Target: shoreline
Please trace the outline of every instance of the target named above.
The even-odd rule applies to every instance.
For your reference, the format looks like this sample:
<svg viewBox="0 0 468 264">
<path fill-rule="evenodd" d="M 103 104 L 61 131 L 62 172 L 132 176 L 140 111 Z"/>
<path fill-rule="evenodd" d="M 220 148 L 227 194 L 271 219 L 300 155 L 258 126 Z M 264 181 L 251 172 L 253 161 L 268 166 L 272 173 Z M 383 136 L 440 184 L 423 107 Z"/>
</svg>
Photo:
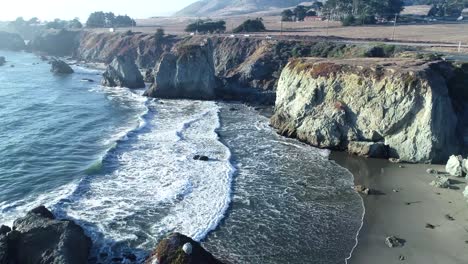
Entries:
<svg viewBox="0 0 468 264">
<path fill-rule="evenodd" d="M 343 152 L 332 152 L 330 159 L 349 170 L 354 176 L 355 185 L 363 185 L 371 189 L 373 193 L 367 196 L 362 196 L 365 210 L 362 228 L 357 236 L 358 242 L 347 264 L 396 263 L 429 263 L 454 264 L 465 263 L 468 258 L 468 205 L 462 194 L 467 181 L 463 178 L 450 177 L 453 183 L 453 189 L 439 189 L 429 184 L 436 177 L 426 172 L 427 168 L 434 168 L 441 174 L 446 172 L 444 166 L 440 165 L 410 164 L 394 164 L 386 160 L 370 159 L 353 156 Z M 402 247 L 390 248 L 385 244 L 385 239 L 390 236 L 395 236 L 405 241 Z"/>
</svg>

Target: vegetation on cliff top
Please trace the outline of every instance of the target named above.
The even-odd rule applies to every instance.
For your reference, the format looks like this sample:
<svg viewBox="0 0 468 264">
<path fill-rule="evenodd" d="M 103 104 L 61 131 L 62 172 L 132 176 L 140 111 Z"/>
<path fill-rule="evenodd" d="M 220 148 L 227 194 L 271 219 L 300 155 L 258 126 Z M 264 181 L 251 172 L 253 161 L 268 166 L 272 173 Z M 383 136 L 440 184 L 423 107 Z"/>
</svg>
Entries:
<svg viewBox="0 0 468 264">
<path fill-rule="evenodd" d="M 209 19 L 207 20 L 202 20 L 200 19 L 195 22 L 188 25 L 185 29 L 186 32 L 191 32 L 208 33 L 212 33 L 217 32 L 221 33 L 225 31 L 226 29 L 226 22 L 222 20 L 217 21 L 213 21 Z"/>
<path fill-rule="evenodd" d="M 261 32 L 266 31 L 266 29 L 263 23 L 263 19 L 261 18 L 258 18 L 254 19 L 249 19 L 245 21 L 240 25 L 237 27 L 233 29 L 233 33 L 250 32 Z"/>
</svg>

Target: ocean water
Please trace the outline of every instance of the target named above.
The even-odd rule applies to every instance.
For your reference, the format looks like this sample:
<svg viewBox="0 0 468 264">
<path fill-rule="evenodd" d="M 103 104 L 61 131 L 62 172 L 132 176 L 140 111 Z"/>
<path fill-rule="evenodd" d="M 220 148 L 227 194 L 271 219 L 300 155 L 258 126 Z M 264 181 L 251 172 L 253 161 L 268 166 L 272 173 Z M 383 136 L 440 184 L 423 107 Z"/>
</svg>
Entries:
<svg viewBox="0 0 468 264">
<path fill-rule="evenodd" d="M 76 73 L 69 76 L 57 76 L 50 73 L 48 64 L 29 53 L 0 52 L 11 62 L 0 68 L 0 146 L 0 224 L 8 224 L 35 206 L 44 204 L 61 218 L 73 219 L 83 227 L 94 243 L 90 263 L 114 263 L 111 259 L 135 254 L 141 263 L 163 236 L 175 231 L 183 233 L 203 243 L 214 254 L 231 263 L 345 263 L 356 243 L 356 236 L 362 222 L 363 208 L 361 199 L 352 189 L 353 179 L 351 174 L 328 159 L 329 153 L 277 135 L 268 125 L 268 119 L 247 106 L 222 102 L 149 99 L 140 95 L 144 91 L 101 87 L 99 71 L 73 66 Z M 208 162 L 192 160 L 194 155 L 205 155 L 211 158 Z M 92 83 L 80 81 L 84 78 L 96 80 Z M 124 257 L 122 262 L 132 262 Z"/>
</svg>

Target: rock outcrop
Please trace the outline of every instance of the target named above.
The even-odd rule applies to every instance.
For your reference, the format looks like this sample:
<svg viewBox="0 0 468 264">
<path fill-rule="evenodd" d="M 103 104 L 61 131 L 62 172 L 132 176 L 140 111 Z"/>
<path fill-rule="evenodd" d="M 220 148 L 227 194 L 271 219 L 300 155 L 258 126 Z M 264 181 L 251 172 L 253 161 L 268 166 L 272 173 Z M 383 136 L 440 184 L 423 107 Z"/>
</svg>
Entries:
<svg viewBox="0 0 468 264">
<path fill-rule="evenodd" d="M 117 87 L 140 88 L 144 88 L 145 84 L 142 75 L 134 61 L 131 58 L 123 56 L 117 56 L 112 62 L 112 63 L 108 65 L 106 70 L 103 74 L 102 85 L 112 87 Z"/>
<path fill-rule="evenodd" d="M 6 58 L 4 56 L 0 56 L 0 66 L 3 66 L 6 62 Z"/>
<path fill-rule="evenodd" d="M 452 155 L 448 160 L 445 169 L 446 167 L 446 172 L 450 174 L 451 176 L 462 177 L 463 175 L 463 169 L 462 165 L 463 161 L 463 157 L 459 156 Z"/>
<path fill-rule="evenodd" d="M 24 50 L 26 47 L 25 43 L 22 37 L 18 34 L 0 31 L 0 50 L 8 50 L 17 51 Z"/>
<path fill-rule="evenodd" d="M 73 53 L 74 57 L 81 60 L 106 63 L 111 63 L 116 56 L 122 56 L 133 59 L 138 67 L 146 69 L 154 69 L 155 65 L 160 59 L 163 53 L 170 50 L 179 39 L 170 37 L 158 38 L 153 34 L 137 33 L 128 34 L 122 33 L 108 33 L 82 32 L 79 40 L 79 44 Z"/>
<path fill-rule="evenodd" d="M 161 98 L 176 98 L 197 99 L 206 100 L 215 99 L 218 85 L 215 75 L 212 45 L 210 41 L 207 41 L 198 45 L 186 44 L 181 44 L 176 47 L 174 51 L 164 54 L 161 60 L 156 67 L 154 71 L 154 83 L 145 93 L 146 96 Z"/>
<path fill-rule="evenodd" d="M 50 71 L 55 74 L 70 74 L 74 73 L 74 70 L 65 62 L 61 60 L 57 59 L 56 59 L 52 61 L 51 62 L 51 69 Z"/>
<path fill-rule="evenodd" d="M 222 262 L 216 259 L 212 254 L 208 252 L 197 242 L 188 237 L 178 233 L 174 233 L 161 241 L 146 262 L 146 264 L 218 264 L 222 264 Z"/>
<path fill-rule="evenodd" d="M 66 220 L 57 220 L 51 212 L 44 207 L 41 206 L 28 212 L 26 216 L 15 220 L 13 230 L 5 227 L 0 234 L 0 263 L 17 263 L 26 264 L 49 263 L 78 264 L 87 263 L 91 245 L 91 241 L 84 233 L 83 229 L 72 221 Z"/>
<path fill-rule="evenodd" d="M 408 162 L 445 162 L 451 154 L 458 152 L 462 142 L 457 133 L 458 118 L 452 104 L 448 84 L 453 70 L 451 64 L 439 61 L 433 62 L 403 59 L 370 59 L 328 60 L 312 58 L 292 60 L 282 72 L 278 86 L 275 113 L 271 120 L 271 124 L 278 129 L 281 134 L 299 139 L 321 148 L 346 149 L 352 141 L 383 142 L 389 147 L 389 156 Z"/>
</svg>

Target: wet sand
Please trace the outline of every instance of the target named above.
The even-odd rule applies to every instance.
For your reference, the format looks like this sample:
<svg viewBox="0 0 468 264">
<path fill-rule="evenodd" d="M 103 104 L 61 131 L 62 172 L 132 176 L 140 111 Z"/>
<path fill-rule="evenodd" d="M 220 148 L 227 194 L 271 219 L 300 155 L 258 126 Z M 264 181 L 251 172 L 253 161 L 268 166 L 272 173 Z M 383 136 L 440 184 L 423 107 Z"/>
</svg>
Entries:
<svg viewBox="0 0 468 264">
<path fill-rule="evenodd" d="M 454 189 L 439 189 L 429 184 L 436 177 L 426 172 L 427 168 L 433 168 L 441 173 L 445 172 L 444 166 L 436 165 L 408 164 L 394 164 L 384 160 L 368 159 L 350 156 L 344 153 L 333 153 L 331 158 L 352 172 L 355 177 L 355 185 L 364 185 L 376 191 L 374 195 L 363 196 L 366 213 L 364 219 L 364 224 L 358 238 L 359 242 L 348 263 L 353 264 L 397 263 L 428 264 L 468 264 L 468 203 L 464 199 L 462 193 L 466 185 L 466 179 L 451 177 Z M 387 236 L 395 236 L 406 241 L 402 247 L 390 248 L 384 243 Z M 433 229 L 427 227 L 428 224 L 433 226 Z"/>
</svg>

